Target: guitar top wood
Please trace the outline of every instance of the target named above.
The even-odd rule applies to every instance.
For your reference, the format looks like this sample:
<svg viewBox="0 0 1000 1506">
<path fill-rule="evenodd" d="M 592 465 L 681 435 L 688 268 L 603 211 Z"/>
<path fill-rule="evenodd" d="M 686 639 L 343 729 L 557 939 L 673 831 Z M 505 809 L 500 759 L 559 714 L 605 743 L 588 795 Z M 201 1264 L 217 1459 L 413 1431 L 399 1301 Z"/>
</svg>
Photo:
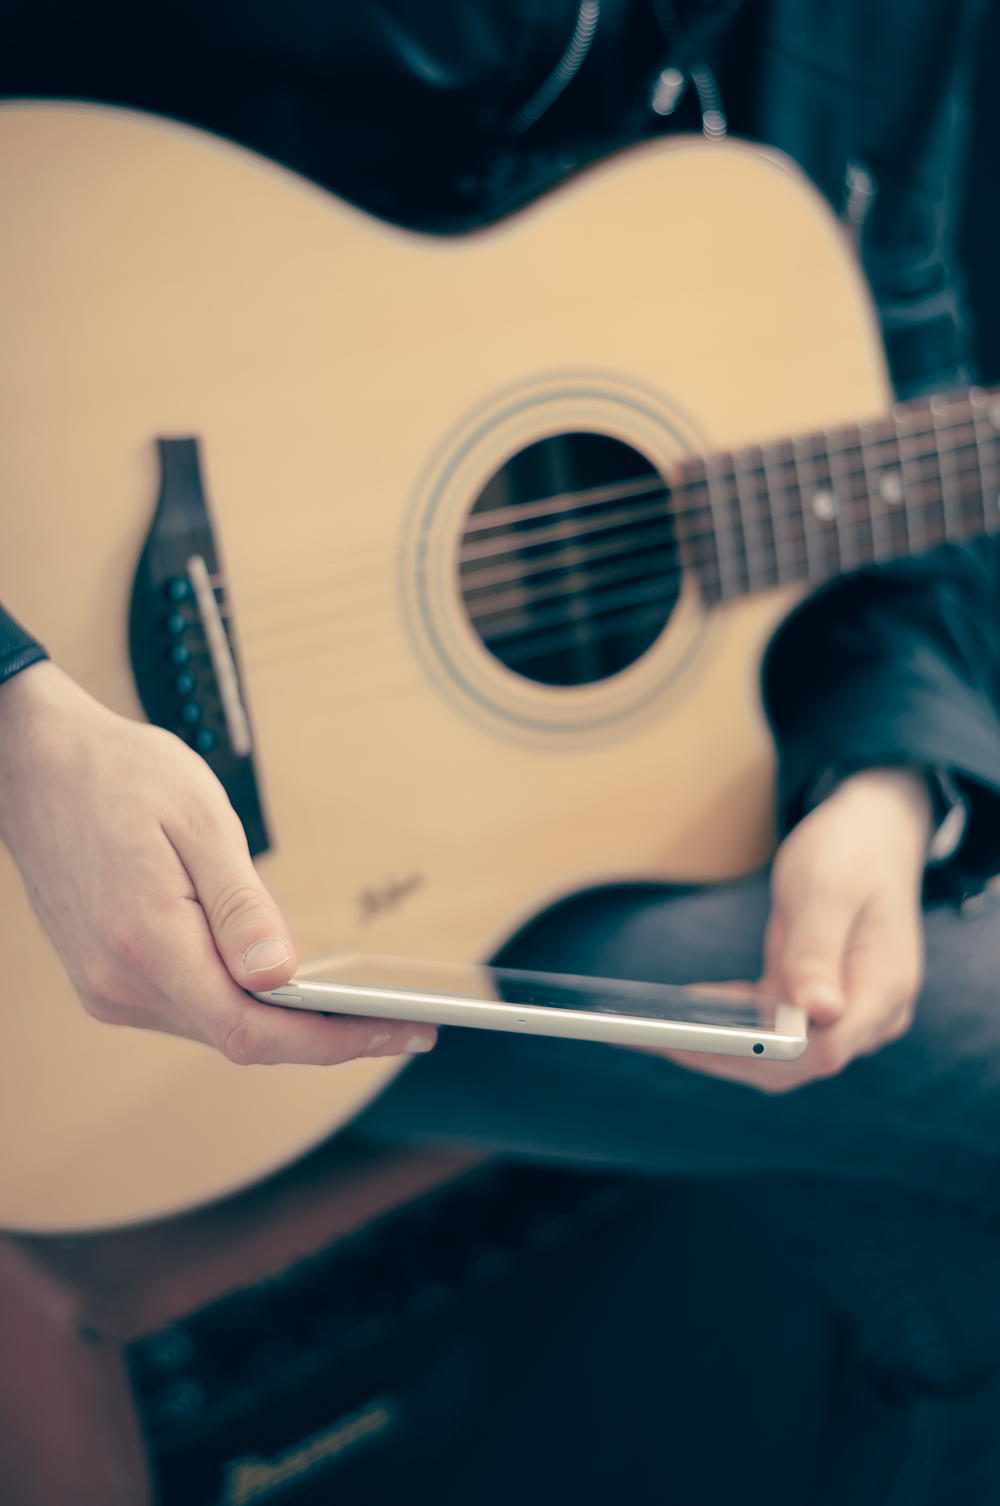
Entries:
<svg viewBox="0 0 1000 1506">
<path fill-rule="evenodd" d="M 758 701 L 759 652 L 795 596 L 784 588 L 706 612 L 689 582 L 658 639 L 633 664 L 591 683 L 550 685 L 505 667 L 473 630 L 458 581 L 457 552 L 474 501 L 509 458 L 556 434 L 597 433 L 629 445 L 667 478 L 686 454 L 847 423 L 883 412 L 890 394 L 869 297 L 850 250 L 827 206 L 788 162 L 746 144 L 674 137 L 598 165 L 513 219 L 465 238 L 438 241 L 386 226 L 250 154 L 189 129 L 122 111 L 30 104 L 0 108 L 0 325 L 0 487 L 3 497 L 0 598 L 95 697 L 128 716 L 140 716 L 125 635 L 131 584 L 157 492 L 155 437 L 198 435 L 254 742 L 255 766 L 273 848 L 259 863 L 288 906 L 309 958 L 345 948 L 447 958 L 483 958 L 548 900 L 594 881 L 641 877 L 711 880 L 753 869 L 771 850 L 773 757 Z M 194 1043 L 99 1025 L 85 1016 L 5 854 L 0 854 L 3 950 L 0 1225 L 21 1230 L 89 1229 L 165 1215 L 236 1189 L 289 1161 L 351 1118 L 398 1071 L 398 1062 L 238 1070 Z"/>
</svg>

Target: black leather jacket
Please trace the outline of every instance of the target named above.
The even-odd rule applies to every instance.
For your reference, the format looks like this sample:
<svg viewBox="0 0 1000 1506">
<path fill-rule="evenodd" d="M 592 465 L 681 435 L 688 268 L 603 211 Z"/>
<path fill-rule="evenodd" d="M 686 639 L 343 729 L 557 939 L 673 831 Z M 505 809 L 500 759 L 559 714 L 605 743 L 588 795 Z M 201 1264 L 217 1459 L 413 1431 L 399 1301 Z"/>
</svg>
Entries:
<svg viewBox="0 0 1000 1506">
<path fill-rule="evenodd" d="M 17 0 L 0 10 L 0 95 L 90 98 L 161 111 L 233 138 L 294 168 L 377 214 L 422 229 L 448 234 L 501 216 L 596 156 L 661 131 L 700 128 L 705 95 L 690 84 L 669 116 L 649 108 L 655 80 L 666 66 L 704 65 L 716 79 L 731 131 L 771 143 L 797 158 L 839 212 L 860 169 L 878 184 L 861 240 L 897 387 L 902 393 L 952 386 L 963 376 L 961 269 L 955 265 L 954 228 L 966 154 L 967 79 L 978 42 L 982 0 L 595 0 L 220 0 L 178 0 L 140 14 L 120 0 Z M 937 882 L 959 884 L 1000 867 L 1000 550 L 992 542 L 841 581 L 816 596 L 780 630 L 765 667 L 765 692 L 779 746 L 782 825 L 793 823 L 820 768 L 910 762 L 953 768 L 973 794 L 973 822 L 960 859 Z M 9 620 L 0 620 L 0 679 L 32 662 L 33 640 Z M 538 94 L 561 63 L 566 86 L 539 113 Z"/>
</svg>

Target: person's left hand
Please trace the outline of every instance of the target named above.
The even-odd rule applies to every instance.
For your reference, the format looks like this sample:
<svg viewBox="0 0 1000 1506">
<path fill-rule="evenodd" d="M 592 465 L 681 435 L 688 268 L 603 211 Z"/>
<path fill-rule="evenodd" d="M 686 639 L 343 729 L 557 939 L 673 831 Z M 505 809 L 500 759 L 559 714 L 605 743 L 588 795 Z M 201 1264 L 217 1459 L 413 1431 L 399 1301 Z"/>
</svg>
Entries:
<svg viewBox="0 0 1000 1506">
<path fill-rule="evenodd" d="M 293 977 L 296 949 L 289 927 L 251 862 L 244 831 L 224 789 L 205 761 L 170 732 L 121 717 L 101 705 L 51 662 L 27 667 L 0 687 L 0 836 L 20 868 L 29 896 L 85 1007 L 99 1021 L 183 1036 L 213 1046 L 236 1065 L 296 1064 L 333 1065 L 363 1056 L 385 1056 L 430 1050 L 437 1036 L 434 1026 L 282 1008 L 255 1000 L 249 991 L 276 989 Z"/>
<path fill-rule="evenodd" d="M 758 986 L 761 992 L 803 1007 L 811 1020 L 809 1046 L 797 1062 L 762 1062 L 748 1058 L 668 1051 L 661 1054 L 692 1070 L 741 1082 L 769 1093 L 786 1092 L 812 1080 L 833 1076 L 858 1056 L 873 1054 L 908 1030 L 922 979 L 923 953 L 921 886 L 930 826 L 930 802 L 924 779 L 908 770 L 871 769 L 850 777 L 796 826 L 777 850 L 771 874 L 772 907 L 765 938 L 765 973 Z"/>
</svg>

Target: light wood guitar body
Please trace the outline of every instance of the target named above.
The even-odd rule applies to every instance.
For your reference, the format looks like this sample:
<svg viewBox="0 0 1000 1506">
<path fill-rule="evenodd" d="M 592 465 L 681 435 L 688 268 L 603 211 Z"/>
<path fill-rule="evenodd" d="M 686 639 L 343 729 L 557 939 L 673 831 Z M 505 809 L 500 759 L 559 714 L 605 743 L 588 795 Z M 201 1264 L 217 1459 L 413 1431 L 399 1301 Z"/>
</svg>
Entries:
<svg viewBox="0 0 1000 1506">
<path fill-rule="evenodd" d="M 890 395 L 866 289 L 828 208 L 788 163 L 743 144 L 674 138 L 601 165 L 501 226 L 454 241 L 423 238 L 382 225 L 285 172 L 198 133 L 123 112 L 17 104 L 0 110 L 0 497 L 0 598 L 90 692 L 121 713 L 140 716 L 125 642 L 130 585 L 156 493 L 154 436 L 199 435 L 254 733 L 256 766 L 275 848 L 260 864 L 289 907 L 308 957 L 343 948 L 449 958 L 483 957 L 547 900 L 590 882 L 620 877 L 721 878 L 759 865 L 770 850 L 772 755 L 757 698 L 759 652 L 791 599 L 782 591 L 705 614 L 687 591 L 661 640 L 636 665 L 597 685 L 555 688 L 521 680 L 493 660 L 464 625 L 451 562 L 466 512 L 496 466 L 536 438 L 591 429 L 632 443 L 667 475 L 684 453 L 842 423 L 884 411 Z M 231 1190 L 293 1158 L 342 1123 L 398 1070 L 393 1062 L 238 1070 L 193 1043 L 97 1025 L 80 1008 L 6 854 L 0 854 L 3 1050 L 0 1066 L 0 1226 L 34 1229 L 94 1227 L 164 1214 Z"/>
</svg>

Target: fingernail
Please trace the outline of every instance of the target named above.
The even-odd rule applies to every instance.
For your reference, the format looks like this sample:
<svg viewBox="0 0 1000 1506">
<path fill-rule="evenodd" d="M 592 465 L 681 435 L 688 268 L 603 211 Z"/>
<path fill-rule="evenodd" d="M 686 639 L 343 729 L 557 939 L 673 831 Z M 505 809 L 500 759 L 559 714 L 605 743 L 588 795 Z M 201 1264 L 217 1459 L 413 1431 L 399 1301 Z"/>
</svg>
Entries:
<svg viewBox="0 0 1000 1506">
<path fill-rule="evenodd" d="M 248 947 L 243 956 L 243 970 L 249 974 L 271 969 L 290 959 L 292 955 L 284 941 L 276 937 L 268 937 Z"/>
<path fill-rule="evenodd" d="M 404 1051 L 408 1053 L 417 1053 L 429 1051 L 433 1047 L 433 1042 L 431 1038 L 425 1035 L 417 1034 L 410 1038 L 405 1045 Z"/>
<path fill-rule="evenodd" d="M 383 1030 L 375 1035 L 365 1050 L 369 1052 L 376 1050 L 392 1039 L 392 1031 L 388 1030 Z"/>
<path fill-rule="evenodd" d="M 800 1007 L 807 1008 L 813 1007 L 840 1008 L 842 1003 L 840 991 L 833 985 L 817 981 L 804 985 L 798 992 L 798 1000 Z"/>
</svg>

